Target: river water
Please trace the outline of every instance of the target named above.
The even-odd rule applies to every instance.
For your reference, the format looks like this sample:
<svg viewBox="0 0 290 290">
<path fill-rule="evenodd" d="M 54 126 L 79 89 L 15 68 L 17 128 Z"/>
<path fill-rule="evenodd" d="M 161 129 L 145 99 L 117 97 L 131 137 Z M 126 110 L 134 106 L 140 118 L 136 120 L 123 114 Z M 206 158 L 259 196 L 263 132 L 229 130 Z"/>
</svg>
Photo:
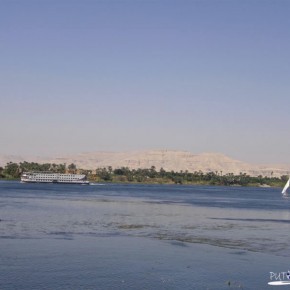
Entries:
<svg viewBox="0 0 290 290">
<path fill-rule="evenodd" d="M 21 289 L 188 289 L 218 290 L 223 289 L 272 289 L 268 284 L 271 273 L 287 272 L 290 268 L 290 245 L 289 241 L 290 221 L 290 200 L 281 196 L 280 189 L 270 188 L 187 186 L 177 185 L 137 185 L 97 184 L 88 186 L 48 184 L 24 184 L 17 182 L 0 181 L 0 290 Z"/>
</svg>

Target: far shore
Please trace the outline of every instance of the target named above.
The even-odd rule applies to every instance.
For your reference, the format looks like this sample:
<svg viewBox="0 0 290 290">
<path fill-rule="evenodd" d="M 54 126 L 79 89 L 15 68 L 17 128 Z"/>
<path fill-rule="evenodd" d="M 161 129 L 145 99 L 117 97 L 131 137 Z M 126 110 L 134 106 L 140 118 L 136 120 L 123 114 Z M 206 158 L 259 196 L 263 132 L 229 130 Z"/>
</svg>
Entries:
<svg viewBox="0 0 290 290">
<path fill-rule="evenodd" d="M 100 168 L 94 170 L 80 169 L 73 163 L 68 165 L 64 164 L 51 164 L 47 163 L 43 164 L 39 164 L 34 162 L 25 162 L 17 163 L 9 162 L 4 168 L 0 167 L 0 179 L 9 180 L 19 180 L 23 172 L 45 172 L 65 174 L 83 174 L 91 183 L 102 183 L 106 182 L 111 183 L 153 184 L 172 184 L 195 185 L 233 186 L 243 186 L 266 187 L 283 187 L 289 177 L 285 175 L 280 177 L 270 176 L 251 176 L 246 173 L 240 172 L 239 174 L 229 173 L 224 174 L 222 171 L 208 172 L 197 171 L 191 172 L 187 171 L 168 171 L 162 168 L 158 169 L 154 166 L 146 168 L 131 169 L 127 167 L 115 168 L 111 166 Z"/>
</svg>

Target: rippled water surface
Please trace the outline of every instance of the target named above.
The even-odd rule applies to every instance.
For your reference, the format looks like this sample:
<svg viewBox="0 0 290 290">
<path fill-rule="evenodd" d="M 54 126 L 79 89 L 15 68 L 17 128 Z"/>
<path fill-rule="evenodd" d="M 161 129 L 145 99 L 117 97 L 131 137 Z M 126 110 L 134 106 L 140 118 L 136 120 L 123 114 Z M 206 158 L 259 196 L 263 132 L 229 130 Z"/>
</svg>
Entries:
<svg viewBox="0 0 290 290">
<path fill-rule="evenodd" d="M 0 185 L 0 289 L 185 289 L 266 289 L 269 278 L 269 272 L 280 272 L 289 270 L 290 247 L 289 242 L 290 218 L 290 200 L 281 198 L 280 189 L 267 188 L 211 187 L 163 185 L 119 185 L 113 184 L 82 186 L 78 185 L 30 184 L 2 181 Z"/>
</svg>

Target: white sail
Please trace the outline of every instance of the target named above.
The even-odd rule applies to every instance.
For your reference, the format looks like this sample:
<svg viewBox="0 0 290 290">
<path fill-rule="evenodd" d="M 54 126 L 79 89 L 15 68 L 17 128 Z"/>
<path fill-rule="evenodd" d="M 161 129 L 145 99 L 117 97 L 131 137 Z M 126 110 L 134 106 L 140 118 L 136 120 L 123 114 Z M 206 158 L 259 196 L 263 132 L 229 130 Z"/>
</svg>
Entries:
<svg viewBox="0 0 290 290">
<path fill-rule="evenodd" d="M 290 182 L 290 178 L 289 178 L 282 191 L 282 194 L 285 195 L 288 188 L 289 188 Z"/>
</svg>

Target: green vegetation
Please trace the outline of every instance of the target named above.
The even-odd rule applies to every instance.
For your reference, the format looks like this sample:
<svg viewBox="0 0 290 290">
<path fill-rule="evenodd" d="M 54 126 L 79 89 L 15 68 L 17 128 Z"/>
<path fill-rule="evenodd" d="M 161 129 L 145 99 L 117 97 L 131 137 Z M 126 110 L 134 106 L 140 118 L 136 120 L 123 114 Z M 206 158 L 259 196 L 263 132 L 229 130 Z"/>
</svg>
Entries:
<svg viewBox="0 0 290 290">
<path fill-rule="evenodd" d="M 167 171 L 162 168 L 158 171 L 154 166 L 148 169 L 130 169 L 127 167 L 123 167 L 114 169 L 110 166 L 106 168 L 99 168 L 95 170 L 91 170 L 77 169 L 76 165 L 73 163 L 67 166 L 64 164 L 40 164 L 32 162 L 28 162 L 24 161 L 19 163 L 8 162 L 4 168 L 0 167 L 0 178 L 5 179 L 19 179 L 22 172 L 33 171 L 67 173 L 79 173 L 86 174 L 89 180 L 93 182 L 135 183 L 158 184 L 180 184 L 211 185 L 234 186 L 264 186 L 281 187 L 284 185 L 288 178 L 287 176 L 275 177 L 268 177 L 264 176 L 253 177 L 241 172 L 240 174 L 236 175 L 232 173 L 224 174 L 223 176 L 222 172 L 210 172 L 204 173 L 201 171 L 190 172 L 186 171 L 174 172 L 176 171 Z"/>
</svg>

